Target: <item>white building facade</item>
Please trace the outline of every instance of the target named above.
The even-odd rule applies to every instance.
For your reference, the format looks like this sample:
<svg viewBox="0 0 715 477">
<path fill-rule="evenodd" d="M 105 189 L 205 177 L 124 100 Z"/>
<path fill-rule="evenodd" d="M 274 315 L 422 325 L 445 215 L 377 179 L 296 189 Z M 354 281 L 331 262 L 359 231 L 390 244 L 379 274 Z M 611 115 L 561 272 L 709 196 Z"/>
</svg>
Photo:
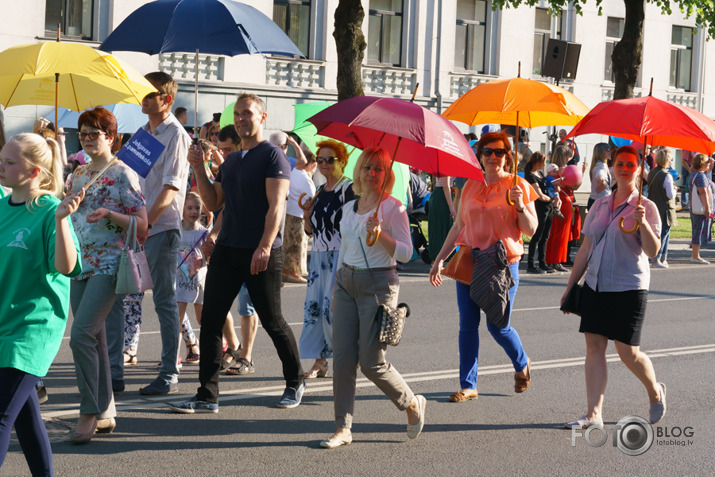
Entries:
<svg viewBox="0 0 715 477">
<path fill-rule="evenodd" d="M 365 11 L 363 30 L 368 45 L 362 71 L 365 94 L 410 97 L 418 82 L 417 102 L 441 113 L 459 96 L 483 81 L 516 76 L 520 62 L 522 77 L 546 81 L 554 81 L 541 76 L 541 63 L 549 37 L 582 45 L 575 79 L 560 82 L 590 107 L 613 96 L 614 88 L 609 55 L 622 33 L 625 10 L 622 0 L 604 0 L 602 16 L 598 15 L 594 0 L 585 6 L 580 16 L 570 6 L 558 17 L 549 17 L 545 1 L 540 6 L 491 11 L 491 2 L 483 0 L 361 0 Z M 337 53 L 333 36 L 334 12 L 339 0 L 249 0 L 245 1 L 275 20 L 304 53 L 305 60 L 281 57 L 200 55 L 199 122 L 208 121 L 213 112 L 222 111 L 240 91 L 251 91 L 266 99 L 269 129 L 291 130 L 293 126 L 293 103 L 336 100 Z M 652 77 L 654 81 L 654 96 L 687 105 L 715 118 L 715 92 L 707 88 L 706 73 L 715 70 L 715 49 L 692 19 L 686 19 L 678 12 L 665 17 L 655 5 L 647 4 L 643 38 L 643 60 L 635 96 L 646 94 Z M 81 41 L 97 47 L 126 16 L 147 1 L 134 0 L 0 0 L 3 11 L 0 32 L 0 50 L 19 44 L 54 40 L 57 23 L 62 25 L 63 41 Z M 113 52 L 143 73 L 159 69 L 170 73 L 181 85 L 176 105 L 186 106 L 193 116 L 194 53 L 149 56 L 141 53 Z M 47 114 L 47 107 L 19 106 L 4 111 L 7 135 L 30 129 L 34 117 Z M 531 149 L 544 151 L 550 148 L 542 127 L 531 131 Z M 579 144 L 582 156 L 590 160 L 591 145 L 605 138 L 587 136 Z"/>
</svg>

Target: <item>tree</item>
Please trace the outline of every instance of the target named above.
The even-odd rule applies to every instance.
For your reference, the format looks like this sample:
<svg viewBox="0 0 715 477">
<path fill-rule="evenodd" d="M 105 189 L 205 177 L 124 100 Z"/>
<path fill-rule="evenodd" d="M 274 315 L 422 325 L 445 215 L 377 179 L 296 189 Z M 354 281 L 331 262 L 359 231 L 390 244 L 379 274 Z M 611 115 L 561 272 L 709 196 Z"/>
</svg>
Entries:
<svg viewBox="0 0 715 477">
<path fill-rule="evenodd" d="M 363 94 L 361 70 L 366 44 L 362 28 L 362 24 L 364 17 L 364 11 L 360 0 L 340 0 L 334 16 L 335 20 L 333 36 L 336 42 L 338 61 L 337 83 L 338 101 Z"/>
<path fill-rule="evenodd" d="M 612 56 L 612 61 L 615 80 L 614 99 L 623 99 L 632 97 L 642 59 L 642 36 L 646 2 L 656 4 L 661 10 L 663 14 L 670 15 L 672 11 L 671 7 L 676 6 L 689 18 L 694 16 L 697 25 L 705 29 L 709 38 L 715 37 L 715 3 L 710 0 L 623 0 L 626 10 L 623 36 L 614 49 Z M 515 8 L 522 5 L 534 6 L 539 4 L 539 0 L 493 0 L 493 8 Z M 557 15 L 570 3 L 565 0 L 546 0 L 551 14 Z M 578 15 L 582 13 L 582 6 L 586 4 L 588 0 L 574 0 L 570 1 Z M 602 12 L 602 0 L 596 0 L 599 16 Z"/>
</svg>

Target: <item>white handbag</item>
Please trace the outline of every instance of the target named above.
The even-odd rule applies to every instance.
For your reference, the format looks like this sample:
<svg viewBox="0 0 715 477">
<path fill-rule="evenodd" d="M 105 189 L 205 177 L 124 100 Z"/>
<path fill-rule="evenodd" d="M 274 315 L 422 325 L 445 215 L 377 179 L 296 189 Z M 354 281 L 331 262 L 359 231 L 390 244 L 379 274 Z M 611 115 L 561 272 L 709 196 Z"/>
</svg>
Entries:
<svg viewBox="0 0 715 477">
<path fill-rule="evenodd" d="M 136 233 L 136 218 L 130 215 L 130 221 L 129 226 L 126 232 L 125 243 L 121 256 L 117 277 L 115 291 L 117 295 L 132 294 L 143 292 L 153 287 L 153 283 L 151 277 L 147 259 L 143 247 L 138 244 Z"/>
</svg>

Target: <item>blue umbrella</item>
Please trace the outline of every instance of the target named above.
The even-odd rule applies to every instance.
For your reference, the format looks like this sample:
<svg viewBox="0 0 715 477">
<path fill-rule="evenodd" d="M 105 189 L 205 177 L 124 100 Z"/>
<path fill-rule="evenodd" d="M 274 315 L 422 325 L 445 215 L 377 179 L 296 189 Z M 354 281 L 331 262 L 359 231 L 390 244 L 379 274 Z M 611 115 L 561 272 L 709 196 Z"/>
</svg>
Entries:
<svg viewBox="0 0 715 477">
<path fill-rule="evenodd" d="M 146 124 L 148 120 L 147 115 L 143 114 L 141 110 L 141 106 L 134 104 L 115 104 L 101 106 L 113 113 L 117 120 L 119 133 L 134 133 L 138 129 Z M 79 116 L 83 112 L 78 112 L 64 108 L 59 108 L 58 126 L 65 128 L 77 128 Z"/>
<path fill-rule="evenodd" d="M 156 0 L 140 7 L 123 20 L 99 47 L 103 51 L 135 51 L 153 54 L 173 52 L 196 52 L 194 128 L 197 128 L 198 90 L 198 53 L 234 56 L 244 54 L 273 54 L 289 56 L 303 56 L 298 48 L 277 24 L 254 7 L 231 0 Z"/>
</svg>

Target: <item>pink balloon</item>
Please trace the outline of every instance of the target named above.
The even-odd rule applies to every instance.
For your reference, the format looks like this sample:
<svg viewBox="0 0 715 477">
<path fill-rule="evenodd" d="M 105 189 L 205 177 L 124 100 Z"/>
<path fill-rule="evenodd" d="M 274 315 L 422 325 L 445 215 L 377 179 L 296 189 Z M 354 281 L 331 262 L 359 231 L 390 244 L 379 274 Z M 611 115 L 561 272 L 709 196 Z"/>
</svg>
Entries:
<svg viewBox="0 0 715 477">
<path fill-rule="evenodd" d="M 564 184 L 570 187 L 576 186 L 580 182 L 582 178 L 582 172 L 581 168 L 575 165 L 567 165 L 563 170 L 561 174 L 563 179 L 563 184 Z"/>
</svg>

